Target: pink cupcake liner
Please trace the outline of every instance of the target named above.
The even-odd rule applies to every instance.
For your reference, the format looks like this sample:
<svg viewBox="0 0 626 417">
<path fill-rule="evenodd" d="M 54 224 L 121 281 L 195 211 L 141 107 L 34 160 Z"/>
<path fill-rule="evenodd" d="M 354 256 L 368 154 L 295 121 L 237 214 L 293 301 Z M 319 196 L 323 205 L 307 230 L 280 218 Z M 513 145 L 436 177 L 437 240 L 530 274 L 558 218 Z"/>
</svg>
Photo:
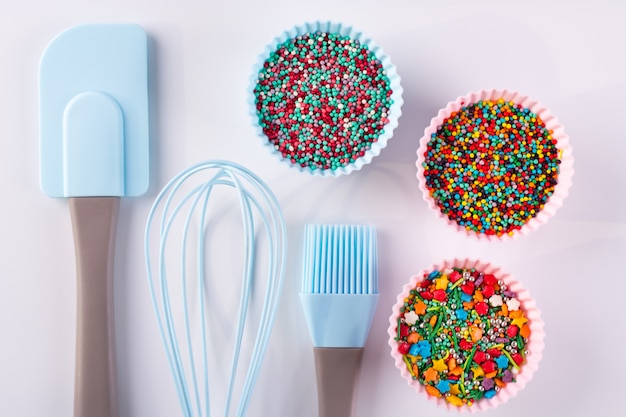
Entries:
<svg viewBox="0 0 626 417">
<path fill-rule="evenodd" d="M 555 215 L 558 209 L 562 206 L 572 184 L 572 179 L 574 172 L 573 164 L 574 160 L 569 138 L 563 127 L 552 113 L 537 101 L 513 91 L 494 89 L 481 90 L 459 97 L 454 101 L 448 103 L 446 107 L 440 109 L 436 117 L 432 119 L 430 125 L 425 129 L 424 134 L 420 140 L 416 162 L 418 183 L 424 198 L 430 208 L 446 223 L 457 231 L 467 236 L 489 241 L 509 239 L 527 235 L 537 229 Z M 528 109 L 541 118 L 547 129 L 553 131 L 552 136 L 556 141 L 556 148 L 560 151 L 561 162 L 559 168 L 558 182 L 543 208 L 535 217 L 531 218 L 519 229 L 499 236 L 482 233 L 467 229 L 455 221 L 448 218 L 441 210 L 427 188 L 423 165 L 425 161 L 425 154 L 432 135 L 443 123 L 453 113 L 469 105 L 486 100 L 496 100 L 501 98 L 520 105 Z"/>
<path fill-rule="evenodd" d="M 516 280 L 502 269 L 487 262 L 471 259 L 455 259 L 447 260 L 423 270 L 417 275 L 413 276 L 408 283 L 404 285 L 392 309 L 392 313 L 389 319 L 388 342 L 395 365 L 409 385 L 431 402 L 450 411 L 470 413 L 492 409 L 506 402 L 517 395 L 532 379 L 542 358 L 545 337 L 544 326 L 540 311 L 530 293 Z M 403 356 L 398 350 L 398 318 L 400 314 L 400 308 L 404 306 L 404 300 L 419 283 L 424 280 L 424 276 L 435 270 L 449 270 L 453 268 L 473 268 L 486 274 L 493 274 L 498 280 L 502 280 L 509 290 L 515 292 L 520 304 L 520 309 L 524 311 L 531 332 L 526 348 L 529 352 L 515 377 L 515 382 L 510 382 L 492 398 L 483 398 L 475 402 L 470 406 L 465 404 L 461 406 L 451 404 L 443 397 L 436 397 L 428 394 L 424 385 L 412 377 L 404 361 Z"/>
</svg>

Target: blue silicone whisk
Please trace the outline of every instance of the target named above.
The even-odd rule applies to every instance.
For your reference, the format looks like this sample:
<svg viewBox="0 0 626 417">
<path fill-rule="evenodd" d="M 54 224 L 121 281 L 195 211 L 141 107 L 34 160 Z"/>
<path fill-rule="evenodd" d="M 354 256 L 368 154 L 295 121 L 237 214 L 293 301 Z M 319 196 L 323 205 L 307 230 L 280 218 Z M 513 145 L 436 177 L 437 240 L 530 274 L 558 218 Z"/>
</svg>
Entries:
<svg viewBox="0 0 626 417">
<path fill-rule="evenodd" d="M 224 416 L 245 416 L 268 344 L 283 286 L 286 254 L 286 228 L 282 212 L 275 196 L 265 183 L 251 171 L 233 162 L 216 160 L 199 163 L 181 172 L 169 181 L 156 198 L 148 216 L 145 233 L 145 257 L 151 297 L 184 417 L 211 416 L 211 410 L 222 407 Z M 213 207 L 222 203 L 223 191 L 233 189 L 242 219 L 242 228 L 232 227 L 233 231 L 242 231 L 243 254 L 240 281 L 231 276 L 210 276 L 210 263 L 220 262 L 220 258 L 208 254 L 211 243 L 217 222 L 225 219 Z M 219 313 L 221 295 L 211 292 L 218 286 L 222 287 L 232 284 L 240 287 L 235 314 L 216 321 L 232 333 L 233 347 L 230 357 L 230 376 L 224 381 L 211 379 L 212 369 L 223 368 L 223 361 L 212 362 L 210 350 L 216 346 L 212 324 Z M 209 385 L 225 395 L 216 399 L 214 394 L 210 396 Z M 220 350 L 219 358 L 229 356 Z"/>
</svg>

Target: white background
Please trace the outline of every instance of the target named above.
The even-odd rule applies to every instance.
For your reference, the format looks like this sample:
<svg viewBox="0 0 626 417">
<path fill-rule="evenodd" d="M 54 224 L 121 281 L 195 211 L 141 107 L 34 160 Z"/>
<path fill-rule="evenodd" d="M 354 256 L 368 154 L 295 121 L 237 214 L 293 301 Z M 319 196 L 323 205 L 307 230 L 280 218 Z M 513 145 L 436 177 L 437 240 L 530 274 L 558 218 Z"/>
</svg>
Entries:
<svg viewBox="0 0 626 417">
<path fill-rule="evenodd" d="M 4 194 L 0 215 L 0 416 L 65 417 L 72 414 L 75 307 L 74 255 L 67 201 L 47 198 L 38 187 L 37 65 L 45 46 L 61 30 L 79 23 L 128 22 L 141 24 L 151 38 L 151 187 L 146 196 L 122 200 L 116 252 L 115 305 L 121 417 L 168 417 L 181 415 L 149 298 L 143 254 L 143 233 L 146 215 L 158 190 L 179 170 L 211 157 L 232 160 L 252 169 L 268 183 L 279 199 L 288 224 L 290 244 L 285 287 L 271 342 L 248 415 L 254 417 L 312 417 L 318 415 L 311 344 L 298 299 L 303 224 L 317 222 L 373 223 L 379 229 L 380 301 L 367 344 L 357 403 L 358 417 L 448 414 L 409 388 L 390 358 L 386 331 L 390 309 L 403 284 L 419 270 L 449 257 L 475 257 L 498 264 L 522 282 L 536 300 L 546 324 L 546 348 L 538 371 L 527 387 L 508 403 L 486 414 L 508 416 L 618 416 L 623 412 L 626 287 L 622 263 L 626 247 L 624 158 L 626 154 L 624 99 L 626 95 L 626 3 L 619 1 L 514 1 L 320 0 L 308 2 L 275 0 L 234 2 L 142 0 L 79 1 L 1 0 L 0 9 L 0 186 Z M 439 108 L 468 91 L 492 87 L 516 90 L 545 104 L 565 127 L 574 150 L 575 173 L 570 194 L 556 216 L 534 233 L 514 241 L 493 244 L 471 240 L 448 229 L 427 208 L 418 190 L 414 162 L 418 139 Z M 320 178 L 301 174 L 272 158 L 254 135 L 246 103 L 249 74 L 265 44 L 291 26 L 319 18 L 339 21 L 363 31 L 388 53 L 402 77 L 405 104 L 398 128 L 383 153 L 361 171 L 340 178 Z M 236 263 L 241 255 L 233 253 L 223 264 Z"/>
</svg>

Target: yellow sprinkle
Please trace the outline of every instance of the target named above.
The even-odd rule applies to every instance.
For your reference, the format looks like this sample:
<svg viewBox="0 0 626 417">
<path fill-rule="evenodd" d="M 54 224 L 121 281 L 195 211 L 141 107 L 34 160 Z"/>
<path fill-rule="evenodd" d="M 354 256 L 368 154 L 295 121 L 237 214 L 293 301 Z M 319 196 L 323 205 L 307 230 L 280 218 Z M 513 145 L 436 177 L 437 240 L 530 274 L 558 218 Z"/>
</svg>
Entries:
<svg viewBox="0 0 626 417">
<path fill-rule="evenodd" d="M 463 405 L 463 401 L 458 397 L 455 395 L 448 395 L 446 398 L 447 401 L 451 404 L 455 406 L 461 406 Z"/>
<path fill-rule="evenodd" d="M 447 372 L 448 368 L 446 364 L 445 365 L 444 359 L 435 359 L 431 362 L 433 362 L 433 369 L 434 369 L 439 372 L 443 372 L 445 369 Z"/>
<path fill-rule="evenodd" d="M 485 375 L 484 371 L 480 365 L 479 365 L 474 368 L 472 368 L 473 374 L 475 379 Z"/>
<path fill-rule="evenodd" d="M 442 276 L 435 280 L 436 288 L 436 289 L 440 289 L 444 290 L 448 288 L 447 287 L 449 282 L 447 275 L 443 274 Z"/>
<path fill-rule="evenodd" d="M 412 365 L 407 357 L 408 356 L 403 356 L 404 361 L 407 366 L 407 369 L 413 378 L 415 378 L 416 377 L 413 371 L 412 366 Z"/>
</svg>

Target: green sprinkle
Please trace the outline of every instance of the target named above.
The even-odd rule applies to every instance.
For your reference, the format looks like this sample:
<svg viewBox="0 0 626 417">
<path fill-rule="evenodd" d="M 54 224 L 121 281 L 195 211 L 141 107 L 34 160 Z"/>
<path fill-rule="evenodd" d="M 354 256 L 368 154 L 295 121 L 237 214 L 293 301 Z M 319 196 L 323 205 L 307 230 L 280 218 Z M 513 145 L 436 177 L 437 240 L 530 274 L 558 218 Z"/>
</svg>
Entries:
<svg viewBox="0 0 626 417">
<path fill-rule="evenodd" d="M 453 285 L 449 287 L 449 291 L 451 291 L 456 288 L 464 282 L 466 280 L 462 277 L 458 279 Z"/>
<path fill-rule="evenodd" d="M 397 334 L 396 341 L 399 341 L 401 338 L 401 317 L 398 317 L 397 324 Z"/>
<path fill-rule="evenodd" d="M 406 355 L 403 355 L 403 358 L 408 370 L 414 379 L 416 376 L 413 371 L 412 366 L 412 365 Z"/>
<path fill-rule="evenodd" d="M 477 345 L 474 345 L 469 356 L 468 357 L 463 367 L 463 372 L 467 371 L 467 368 L 473 359 L 474 356 L 477 348 Z"/>
</svg>

